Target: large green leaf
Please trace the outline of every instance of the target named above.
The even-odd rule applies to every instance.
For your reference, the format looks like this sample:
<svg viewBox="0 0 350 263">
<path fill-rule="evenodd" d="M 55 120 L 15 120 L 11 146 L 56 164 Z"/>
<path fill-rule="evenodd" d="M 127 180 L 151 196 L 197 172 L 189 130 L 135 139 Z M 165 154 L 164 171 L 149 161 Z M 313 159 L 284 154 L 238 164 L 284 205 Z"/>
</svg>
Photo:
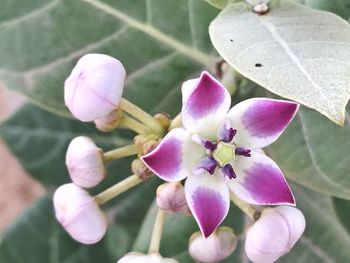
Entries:
<svg viewBox="0 0 350 263">
<path fill-rule="evenodd" d="M 345 118 L 345 107 L 350 96 L 350 27 L 348 22 L 332 14 L 314 10 L 290 0 L 272 0 L 269 5 L 271 11 L 265 15 L 257 15 L 251 11 L 251 7 L 244 3 L 233 4 L 226 7 L 210 25 L 210 34 L 212 42 L 221 56 L 237 70 L 244 75 L 276 94 L 299 102 L 322 113 L 338 124 L 343 125 Z"/>
<path fill-rule="evenodd" d="M 341 199 L 337 198 L 333 198 L 333 205 L 339 220 L 344 226 L 347 230 L 350 235 L 350 220 L 349 222 L 350 216 L 350 201 L 348 200 Z"/>
<path fill-rule="evenodd" d="M 325 0 L 299 0 L 299 2 L 301 2 L 310 7 L 317 9 L 331 12 L 336 14 L 344 18 L 345 19 L 349 19 L 350 17 L 350 2 L 347 0 L 331 0 L 333 1 Z"/>
<path fill-rule="evenodd" d="M 79 57 L 86 53 L 93 52 L 106 53 L 121 60 L 125 66 L 129 75 L 124 95 L 148 110 L 156 104 L 161 110 L 170 100 L 161 101 L 179 92 L 177 88 L 184 79 L 197 74 L 203 67 L 212 68 L 217 56 L 210 43 L 207 30 L 210 22 L 217 13 L 216 9 L 210 6 L 201 0 L 151 0 L 75 0 L 46 0 L 34 1 L 6 0 L 1 3 L 0 20 L 0 83 L 8 88 L 16 90 L 26 95 L 35 103 L 56 114 L 70 116 L 63 104 L 63 83 Z"/>
</svg>

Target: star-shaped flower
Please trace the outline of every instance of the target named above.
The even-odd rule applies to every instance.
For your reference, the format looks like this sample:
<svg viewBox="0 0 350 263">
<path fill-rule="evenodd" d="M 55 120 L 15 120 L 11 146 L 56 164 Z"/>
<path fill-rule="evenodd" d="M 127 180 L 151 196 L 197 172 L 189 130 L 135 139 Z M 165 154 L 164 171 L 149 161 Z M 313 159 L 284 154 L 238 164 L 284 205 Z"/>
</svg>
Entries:
<svg viewBox="0 0 350 263">
<path fill-rule="evenodd" d="M 157 175 L 164 180 L 170 182 L 180 181 L 186 178 L 185 187 L 186 199 L 203 235 L 207 237 L 212 234 L 228 213 L 230 202 L 230 191 L 246 202 L 256 205 L 295 205 L 295 200 L 282 172 L 273 160 L 266 156 L 261 149 L 275 141 L 287 127 L 297 112 L 299 105 L 294 102 L 264 98 L 255 98 L 242 101 L 230 109 L 231 99 L 230 95 L 224 87 L 207 72 L 203 72 L 199 79 L 188 80 L 182 85 L 183 104 L 181 112 L 183 127 L 171 130 L 164 138 L 157 148 L 141 158 L 145 164 Z"/>
</svg>

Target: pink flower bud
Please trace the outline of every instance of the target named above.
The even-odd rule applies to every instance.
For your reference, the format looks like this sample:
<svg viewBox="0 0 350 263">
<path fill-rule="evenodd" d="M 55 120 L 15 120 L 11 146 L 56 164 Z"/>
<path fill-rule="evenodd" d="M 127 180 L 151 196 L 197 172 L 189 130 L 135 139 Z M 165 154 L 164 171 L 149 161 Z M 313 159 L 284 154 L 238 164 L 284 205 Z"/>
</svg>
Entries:
<svg viewBox="0 0 350 263">
<path fill-rule="evenodd" d="M 70 143 L 67 150 L 66 157 L 66 164 L 71 178 L 74 183 L 82 187 L 87 188 L 95 186 L 99 183 L 105 178 L 106 174 L 106 169 L 103 160 L 103 153 L 102 149 L 98 148 L 95 144 L 90 138 L 84 136 L 80 136 L 73 139 Z"/>
<path fill-rule="evenodd" d="M 280 257 L 290 251 L 302 234 L 305 228 L 305 219 L 301 211 L 293 207 L 285 206 L 280 206 L 273 208 L 265 208 L 262 213 L 261 216 L 247 232 L 245 246 L 245 248 L 248 258 L 255 263 L 270 263 L 275 261 Z"/>
<path fill-rule="evenodd" d="M 140 159 L 136 159 L 132 161 L 131 167 L 132 173 L 136 175 L 143 181 L 147 181 L 153 174 Z"/>
<path fill-rule="evenodd" d="M 192 235 L 190 239 L 189 250 L 191 257 L 200 262 L 206 263 L 219 262 L 225 259 L 231 255 L 235 249 L 237 245 L 237 239 L 232 229 L 227 227 L 220 227 L 211 235 L 207 238 L 204 238 L 202 234 L 198 232 Z"/>
<path fill-rule="evenodd" d="M 120 123 L 123 117 L 123 112 L 120 110 L 113 110 L 107 115 L 101 118 L 95 120 L 95 124 L 97 129 L 104 132 L 109 132 L 116 128 Z"/>
<path fill-rule="evenodd" d="M 154 253 L 147 255 L 141 253 L 135 252 L 130 252 L 121 258 L 117 263 L 177 263 L 179 262 L 174 259 L 168 258 L 164 258 L 159 255 L 160 254 Z"/>
<path fill-rule="evenodd" d="M 126 72 L 122 64 L 116 59 L 107 55 L 99 54 L 87 54 L 80 59 L 75 67 L 72 71 L 70 76 L 65 80 L 65 93 L 64 95 L 65 103 L 73 115 L 73 116 L 82 121 L 92 121 L 105 116 L 118 107 L 120 99 L 122 95 L 124 83 L 126 76 Z"/>
<path fill-rule="evenodd" d="M 73 239 L 85 244 L 92 244 L 96 243 L 102 239 L 107 229 L 107 224 L 105 216 L 101 210 L 93 197 L 89 195 L 89 193 L 72 183 L 63 185 L 56 190 L 53 197 L 54 208 L 57 219 Z"/>
<path fill-rule="evenodd" d="M 184 188 L 181 183 L 177 182 L 178 183 L 165 183 L 159 186 L 157 190 L 157 196 L 156 201 L 159 208 L 166 211 L 166 212 L 171 213 L 185 214 L 190 215 L 191 213 L 189 208 L 185 197 Z"/>
</svg>

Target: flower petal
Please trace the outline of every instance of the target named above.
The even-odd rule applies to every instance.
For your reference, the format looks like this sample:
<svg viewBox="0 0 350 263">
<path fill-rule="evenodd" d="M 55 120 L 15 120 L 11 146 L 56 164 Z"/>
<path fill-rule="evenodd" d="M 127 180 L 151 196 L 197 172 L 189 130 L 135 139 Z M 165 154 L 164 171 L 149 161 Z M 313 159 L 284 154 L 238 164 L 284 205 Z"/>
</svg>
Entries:
<svg viewBox="0 0 350 263">
<path fill-rule="evenodd" d="M 216 174 L 212 175 L 206 174 L 199 175 L 192 175 L 188 177 L 185 183 L 185 189 L 186 199 L 191 211 L 197 222 L 204 237 L 210 236 L 224 219 L 228 213 L 230 201 L 229 190 L 221 176 Z"/>
<path fill-rule="evenodd" d="M 238 178 L 229 181 L 230 189 L 241 199 L 251 204 L 260 205 L 295 205 L 295 199 L 282 172 L 275 163 L 275 162 L 265 155 L 252 150 L 250 157 L 237 156 L 236 162 L 234 164 L 233 168 Z"/>
<path fill-rule="evenodd" d="M 205 149 L 192 141 L 191 136 L 187 131 L 181 128 L 179 128 L 171 131 L 166 135 L 158 146 L 151 152 L 141 157 L 146 166 L 154 173 L 164 180 L 170 182 L 180 181 L 185 178 L 191 173 L 192 169 L 205 154 Z"/>
<path fill-rule="evenodd" d="M 287 127 L 294 117 L 300 105 L 293 102 L 280 100 L 261 98 L 254 98 L 243 101 L 232 108 L 229 112 L 227 117 L 231 122 L 232 128 L 236 129 L 237 133 L 235 137 L 235 142 L 240 146 L 256 148 L 262 148 L 274 142 Z"/>
<path fill-rule="evenodd" d="M 231 104 L 231 98 L 227 90 L 207 72 L 203 72 L 197 81 L 192 80 L 185 82 L 182 88 L 183 99 L 182 116 L 182 121 L 185 128 L 192 133 L 196 133 L 206 138 L 211 139 L 216 138 L 216 133 L 218 124 L 225 116 Z"/>
</svg>

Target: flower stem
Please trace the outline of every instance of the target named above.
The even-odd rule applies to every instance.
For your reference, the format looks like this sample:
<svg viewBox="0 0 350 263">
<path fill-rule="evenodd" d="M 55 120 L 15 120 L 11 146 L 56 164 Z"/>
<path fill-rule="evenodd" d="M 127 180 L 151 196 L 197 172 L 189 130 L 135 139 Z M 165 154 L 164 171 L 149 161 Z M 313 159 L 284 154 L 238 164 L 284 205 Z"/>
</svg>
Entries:
<svg viewBox="0 0 350 263">
<path fill-rule="evenodd" d="M 108 162 L 112 160 L 121 159 L 121 158 L 137 154 L 138 153 L 138 149 L 136 145 L 135 144 L 131 144 L 129 145 L 128 145 L 106 152 L 103 154 L 103 158 L 105 162 Z"/>
<path fill-rule="evenodd" d="M 134 119 L 127 116 L 124 116 L 120 123 L 120 126 L 128 128 L 140 134 L 146 134 L 151 132 L 150 128 L 147 126 L 143 124 L 138 121 L 134 120 Z"/>
<path fill-rule="evenodd" d="M 148 253 L 155 253 L 159 252 L 161 238 L 165 221 L 166 217 L 166 213 L 164 210 L 158 209 L 157 215 L 156 217 L 154 226 L 151 239 L 149 248 Z"/>
<path fill-rule="evenodd" d="M 163 133 L 163 129 L 156 119 L 134 104 L 127 100 L 123 98 L 122 98 L 119 105 L 120 108 L 149 127 L 157 134 L 160 135 Z"/>
<path fill-rule="evenodd" d="M 251 205 L 238 198 L 236 195 L 231 192 L 230 194 L 230 198 L 232 202 L 244 212 L 248 217 L 254 221 L 256 221 L 260 216 L 260 212 Z"/>
<path fill-rule="evenodd" d="M 181 113 L 179 113 L 171 122 L 169 127 L 169 131 L 170 130 L 177 128 L 182 127 L 182 122 Z"/>
<path fill-rule="evenodd" d="M 131 176 L 125 179 L 111 187 L 107 189 L 101 193 L 95 196 L 95 200 L 101 205 L 114 198 L 120 194 L 128 190 L 142 182 L 142 180 L 138 178 L 139 177 L 135 175 L 131 175 Z"/>
</svg>

